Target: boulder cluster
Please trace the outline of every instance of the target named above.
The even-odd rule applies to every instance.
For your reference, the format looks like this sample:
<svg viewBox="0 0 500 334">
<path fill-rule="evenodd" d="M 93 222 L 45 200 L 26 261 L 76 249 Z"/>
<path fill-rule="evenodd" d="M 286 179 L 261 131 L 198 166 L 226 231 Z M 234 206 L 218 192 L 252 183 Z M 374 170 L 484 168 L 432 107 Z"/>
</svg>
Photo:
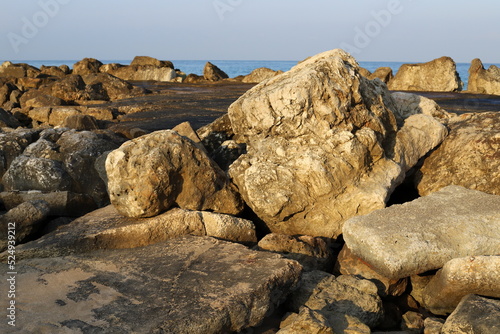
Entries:
<svg viewBox="0 0 500 334">
<path fill-rule="evenodd" d="M 128 140 L 107 130 L 79 130 L 63 128 L 3 129 L 0 135 L 0 167 L 3 191 L 0 197 L 7 212 L 0 217 L 0 260 L 4 267 L 15 254 L 16 285 L 21 293 L 16 303 L 23 315 L 15 326 L 22 332 L 203 333 L 258 332 L 263 320 L 274 322 L 272 333 L 365 333 L 393 331 L 407 333 L 493 333 L 499 329 L 500 303 L 500 183 L 498 174 L 500 157 L 500 113 L 453 115 L 428 98 L 405 92 L 391 92 L 381 79 L 391 75 L 382 68 L 370 80 L 352 56 L 341 50 L 333 50 L 308 58 L 284 74 L 258 69 L 243 81 L 258 83 L 230 106 L 227 114 L 196 132 L 188 123 Z M 128 80 L 166 80 L 174 70 L 171 63 L 140 56 L 128 68 L 87 59 L 59 79 L 42 85 L 45 96 L 75 103 L 101 89 L 110 98 L 114 90 L 95 77 L 105 75 L 135 92 Z M 434 81 L 422 73 L 424 66 L 408 66 L 407 76 L 398 74 L 412 89 L 429 90 L 422 83 Z M 451 91 L 460 89 L 459 78 L 441 75 L 442 81 L 432 83 Z M 207 63 L 204 80 L 225 80 L 221 70 Z M 432 71 L 453 72 L 449 57 L 432 64 Z M 413 187 L 417 195 L 402 205 L 397 193 Z M 16 225 L 15 242 L 9 242 L 7 225 Z M 79 82 L 79 89 L 64 88 L 67 82 Z M 5 112 L 5 125 L 18 119 Z M 23 73 L 37 72 L 29 66 L 21 66 Z M 2 331 L 11 329 L 5 321 L 0 326 Z M 2 299 L 1 307 L 5 310 L 9 301 Z M 389 88 L 406 90 L 392 83 Z M 60 90 L 72 96 L 55 95 Z M 51 67 L 51 76 L 60 72 Z"/>
</svg>

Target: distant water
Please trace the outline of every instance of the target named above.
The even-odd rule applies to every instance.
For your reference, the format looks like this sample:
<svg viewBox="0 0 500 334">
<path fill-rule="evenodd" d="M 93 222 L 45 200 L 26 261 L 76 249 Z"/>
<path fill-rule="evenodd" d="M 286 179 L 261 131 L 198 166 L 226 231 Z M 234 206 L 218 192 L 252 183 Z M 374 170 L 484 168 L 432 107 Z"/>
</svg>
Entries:
<svg viewBox="0 0 500 334">
<path fill-rule="evenodd" d="M 241 61 L 237 60 L 209 60 L 225 72 L 232 78 L 241 75 L 247 75 L 253 70 L 260 67 L 266 67 L 275 70 L 287 71 L 297 64 L 297 61 L 271 61 L 259 60 L 253 61 L 245 60 Z M 202 75 L 204 66 L 208 60 L 177 60 L 173 60 L 174 66 L 187 74 L 192 73 Z M 27 63 L 38 68 L 43 65 L 48 66 L 59 66 L 64 64 L 71 67 L 79 60 L 29 60 L 27 61 L 13 61 L 16 63 Z M 371 72 L 375 71 L 378 67 L 390 67 L 395 75 L 398 70 L 405 62 L 359 62 L 360 66 L 365 68 Z M 457 71 L 464 84 L 464 90 L 467 88 L 468 76 L 469 63 L 457 63 Z M 129 65 L 132 60 L 101 60 L 104 64 L 111 63 L 119 63 L 125 65 Z M 500 64 L 494 64 L 484 63 L 485 69 L 492 65 L 500 66 Z"/>
</svg>

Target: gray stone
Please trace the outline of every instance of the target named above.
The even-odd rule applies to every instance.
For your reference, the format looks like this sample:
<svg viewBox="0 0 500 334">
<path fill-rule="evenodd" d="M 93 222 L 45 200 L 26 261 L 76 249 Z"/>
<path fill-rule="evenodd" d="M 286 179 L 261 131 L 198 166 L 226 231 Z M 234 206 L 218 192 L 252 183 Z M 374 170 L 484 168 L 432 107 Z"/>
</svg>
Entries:
<svg viewBox="0 0 500 334">
<path fill-rule="evenodd" d="M 228 78 L 228 75 L 223 71 L 215 65 L 209 62 L 207 62 L 204 68 L 203 75 L 205 80 L 212 81 L 219 81 Z"/>
<path fill-rule="evenodd" d="M 21 78 L 26 77 L 35 78 L 40 74 L 40 70 L 30 65 L 24 63 L 14 64 L 9 61 L 4 61 L 0 66 L 0 77 Z"/>
<path fill-rule="evenodd" d="M 184 210 L 176 208 L 152 218 L 131 218 L 120 215 L 112 205 L 92 212 L 75 220 L 71 223 L 59 229 L 53 233 L 42 237 L 30 243 L 20 246 L 16 250 L 17 259 L 40 257 L 51 257 L 68 255 L 78 253 L 84 253 L 100 249 L 112 249 L 133 248 L 145 246 L 186 235 L 209 236 L 236 242 L 253 243 L 257 241 L 253 223 L 247 220 L 230 216 L 206 212 Z M 6 253 L 0 255 L 0 260 L 5 260 Z"/>
<path fill-rule="evenodd" d="M 301 269 L 300 264 L 269 253 L 252 251 L 243 246 L 214 239 L 189 236 L 142 248 L 131 250 L 98 251 L 90 254 L 54 258 L 25 260 L 17 263 L 16 283 L 18 287 L 29 287 L 29 293 L 20 293 L 15 297 L 18 314 L 15 330 L 22 333 L 77 333 L 160 333 L 193 334 L 228 333 L 259 324 L 270 310 L 274 309 L 283 301 L 299 280 Z M 0 332 L 12 331 L 6 320 L 0 323 Z M 1 293 L 6 297 L 7 279 L 1 279 Z M 2 297 L 0 305 L 6 311 L 8 299 Z"/>
<path fill-rule="evenodd" d="M 308 236 L 292 236 L 280 234 L 274 234 L 272 233 L 267 235 L 259 241 L 257 249 L 274 252 L 281 253 L 284 257 L 298 261 L 303 266 L 305 271 L 320 270 L 326 271 L 330 270 L 333 264 L 333 255 L 327 242 L 321 238 Z"/>
<path fill-rule="evenodd" d="M 96 209 L 96 205 L 90 196 L 64 191 L 46 193 L 38 191 L 16 191 L 14 192 L 0 192 L 0 198 L 7 210 L 12 209 L 25 202 L 37 200 L 41 200 L 47 203 L 50 209 L 50 216 L 56 216 L 79 217 Z"/>
<path fill-rule="evenodd" d="M 59 146 L 52 142 L 41 138 L 34 143 L 31 144 L 24 150 L 23 155 L 36 158 L 41 158 L 62 161 L 62 155 L 59 151 Z"/>
<path fill-rule="evenodd" d="M 234 134 L 231 123 L 228 114 L 224 114 L 213 122 L 197 130 L 197 134 L 200 139 L 202 143 L 209 153 L 209 154 L 213 154 L 224 142 L 233 138 Z"/>
<path fill-rule="evenodd" d="M 13 131 L 4 133 L 0 133 L 0 176 L 3 176 L 5 172 L 10 166 L 13 161 L 32 143 L 37 140 L 40 130 L 24 129 L 18 129 Z"/>
<path fill-rule="evenodd" d="M 446 263 L 442 269 L 433 277 L 423 291 L 423 306 L 434 314 L 441 315 L 446 315 L 452 313 L 463 297 L 469 294 L 475 294 L 488 297 L 500 298 L 500 255 L 498 256 L 479 256 L 453 259 Z"/>
<path fill-rule="evenodd" d="M 441 334 L 487 334 L 500 333 L 500 300 L 490 299 L 475 295 L 467 295 L 462 300 L 455 310 L 447 319 L 441 330 Z"/>
<path fill-rule="evenodd" d="M 377 80 L 371 81 L 359 75 L 359 66 L 353 58 L 342 50 L 333 50 L 315 56 L 302 62 L 291 70 L 262 83 L 249 90 L 231 105 L 228 112 L 237 141 L 247 144 L 247 153 L 241 156 L 231 165 L 229 172 L 246 202 L 273 233 L 336 237 L 342 233 L 342 225 L 348 218 L 383 208 L 389 195 L 403 180 L 408 170 L 424 155 L 443 140 L 447 133 L 446 128 L 432 117 L 420 113 L 404 119 L 398 112 L 398 106 L 384 84 Z"/>
<path fill-rule="evenodd" d="M 203 151 L 196 147 L 192 141 L 174 131 L 168 130 L 151 133 L 127 142 L 118 149 L 110 153 L 106 161 L 106 169 L 108 177 L 108 187 L 111 201 L 117 208 L 120 213 L 132 217 L 150 217 L 170 208 L 175 204 L 182 208 L 193 210 L 209 210 L 222 213 L 237 214 L 243 209 L 243 203 L 236 189 L 227 176 Z"/>
<path fill-rule="evenodd" d="M 397 73 L 389 83 L 388 87 L 392 90 L 429 91 L 448 92 L 462 91 L 463 84 L 456 69 L 456 64 L 453 59 L 446 57 L 442 57 L 426 63 L 412 64 L 403 64 L 399 69 Z"/>
<path fill-rule="evenodd" d="M 485 69 L 483 64 L 480 59 L 474 59 L 471 63 L 469 70 L 468 91 L 485 94 L 491 94 L 500 95 L 500 71 L 498 67 L 492 64 L 488 70 Z"/>
<path fill-rule="evenodd" d="M 382 302 L 377 293 L 377 288 L 372 282 L 351 276 L 342 276 L 336 277 L 323 271 L 305 272 L 302 276 L 300 285 L 290 296 L 287 304 L 293 311 L 298 312 L 302 306 L 304 306 L 321 313 L 328 319 L 333 328 L 335 333 L 344 331 L 352 324 L 359 324 L 360 322 L 370 327 L 374 327 L 381 321 L 383 314 Z"/>
<path fill-rule="evenodd" d="M 500 196 L 491 195 L 457 186 L 449 186 L 437 192 L 402 205 L 397 205 L 362 216 L 351 218 L 344 226 L 344 240 L 353 253 L 365 261 L 386 277 L 395 279 L 409 276 L 440 268 L 451 259 L 459 257 L 500 254 Z"/>
<path fill-rule="evenodd" d="M 4 251 L 10 246 L 21 243 L 38 231 L 41 227 L 41 225 L 46 219 L 50 213 L 50 209 L 47 203 L 43 201 L 37 200 L 23 203 L 16 207 L 10 210 L 5 214 L 0 217 L 0 251 Z M 14 253 L 7 253 L 10 255 L 15 255 L 15 251 Z"/>
</svg>

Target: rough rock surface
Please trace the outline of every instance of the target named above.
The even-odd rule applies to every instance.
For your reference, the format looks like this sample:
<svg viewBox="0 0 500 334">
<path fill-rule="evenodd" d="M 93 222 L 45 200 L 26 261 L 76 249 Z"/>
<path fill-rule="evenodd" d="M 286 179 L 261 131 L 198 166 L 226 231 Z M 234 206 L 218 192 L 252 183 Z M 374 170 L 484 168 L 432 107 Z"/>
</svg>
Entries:
<svg viewBox="0 0 500 334">
<path fill-rule="evenodd" d="M 423 292 L 423 299 L 425 308 L 435 314 L 442 315 L 452 313 L 464 295 L 475 294 L 488 297 L 500 298 L 500 255 L 496 256 L 479 256 L 453 259 L 445 264 L 430 281 Z"/>
<path fill-rule="evenodd" d="M 449 123 L 450 133 L 443 143 L 425 159 L 423 165 L 416 173 L 415 180 L 420 195 L 424 196 L 452 184 L 493 194 L 500 195 L 500 113 L 496 112 L 465 114 L 452 119 Z"/>
<path fill-rule="evenodd" d="M 464 297 L 456 309 L 448 318 L 442 328 L 441 334 L 448 334 L 477 333 L 479 334 L 500 333 L 500 324 L 499 320 L 500 312 L 500 300 L 490 299 L 475 295 L 469 295 Z"/>
<path fill-rule="evenodd" d="M 456 63 L 450 57 L 442 57 L 426 63 L 416 64 L 406 64 L 402 65 L 395 76 L 389 83 L 388 87 L 392 90 L 430 91 L 445 92 L 454 92 L 462 90 L 463 84 L 456 70 Z"/>
<path fill-rule="evenodd" d="M 152 218 L 131 218 L 120 215 L 112 205 L 92 212 L 75 220 L 71 223 L 50 234 L 44 236 L 32 242 L 16 247 L 17 259 L 40 257 L 48 257 L 63 256 L 78 253 L 85 253 L 100 249 L 112 249 L 133 248 L 145 246 L 186 235 L 210 236 L 235 242 L 252 243 L 257 241 L 255 231 L 255 227 L 251 221 L 231 216 L 206 212 L 184 210 L 176 208 Z M 7 254 L 0 254 L 0 260 L 4 260 Z"/>
<path fill-rule="evenodd" d="M 73 65 L 73 74 L 78 75 L 83 75 L 95 73 L 100 73 L 100 68 L 103 64 L 99 60 L 92 58 L 84 58 L 84 59 L 78 62 Z"/>
<path fill-rule="evenodd" d="M 316 56 L 302 62 L 290 71 L 257 85 L 242 96 L 229 109 L 229 117 L 238 140 L 246 143 L 248 153 L 243 155 L 231 165 L 229 172 L 246 202 L 274 233 L 335 237 L 341 234 L 342 223 L 350 217 L 383 208 L 388 197 L 397 185 L 402 182 L 406 172 L 424 155 L 443 140 L 447 132 L 444 126 L 430 116 L 419 114 L 405 119 L 398 114 L 398 107 L 384 84 L 379 81 L 371 81 L 358 74 L 359 66 L 351 56 L 341 50 L 333 50 Z"/>
<path fill-rule="evenodd" d="M 130 66 L 147 66 L 164 67 L 168 67 L 174 69 L 174 66 L 172 62 L 168 61 L 163 61 L 152 57 L 146 56 L 136 56 L 131 63 Z"/>
<path fill-rule="evenodd" d="M 500 253 L 500 196 L 492 195 L 455 186 L 449 186 L 437 192 L 402 205 L 397 205 L 362 216 L 352 218 L 344 224 L 343 234 L 346 244 L 353 253 L 365 261 L 386 277 L 395 279 L 409 276 L 440 268 L 447 262 L 455 258 L 470 256 L 493 255 Z"/>
<path fill-rule="evenodd" d="M 391 68 L 389 67 L 381 67 L 377 69 L 368 77 L 370 80 L 374 80 L 376 78 L 380 79 L 383 82 L 387 84 L 393 79 L 393 72 Z"/>
<path fill-rule="evenodd" d="M 228 78 L 228 75 L 223 71 L 215 65 L 209 62 L 207 62 L 204 68 L 203 75 L 204 79 L 210 81 L 220 81 L 220 80 Z"/>
<path fill-rule="evenodd" d="M 292 314 L 285 319 L 280 325 L 280 329 L 276 334 L 295 334 L 299 333 L 318 334 L 333 334 L 335 333 L 330 324 L 327 318 L 319 312 L 310 309 L 306 307 L 303 307 L 298 314 Z"/>
<path fill-rule="evenodd" d="M 480 59 L 474 59 L 471 63 L 471 67 L 469 68 L 468 91 L 479 93 L 500 95 L 500 69 L 496 66 L 492 64 L 488 70 L 485 69 L 483 64 Z"/>
<path fill-rule="evenodd" d="M 192 141 L 171 130 L 165 130 L 146 135 L 127 142 L 118 149 L 110 153 L 106 161 L 106 169 L 108 176 L 108 187 L 111 201 L 117 208 L 120 213 L 130 217 L 150 217 L 170 208 L 175 204 L 182 208 L 193 210 L 210 210 L 221 213 L 238 214 L 243 208 L 243 203 L 235 188 L 226 175 L 205 153 L 195 146 Z"/>
<path fill-rule="evenodd" d="M 370 327 L 376 326 L 382 318 L 383 312 L 381 299 L 377 294 L 377 288 L 372 282 L 351 276 L 342 276 L 336 277 L 323 271 L 311 271 L 303 274 L 299 287 L 290 296 L 287 304 L 297 313 L 302 305 L 320 313 L 328 319 L 335 333 L 347 331 L 350 326 L 356 326 L 360 323 Z"/>
<path fill-rule="evenodd" d="M 125 66 L 110 68 L 107 69 L 107 73 L 124 80 L 141 81 L 153 80 L 154 81 L 170 81 L 176 78 L 177 74 L 173 68 L 173 64 L 168 61 L 162 61 L 149 57 L 139 56 L 134 58 L 134 59 L 130 66 Z"/>
<path fill-rule="evenodd" d="M 284 72 L 282 71 L 275 71 L 271 69 L 263 67 L 262 68 L 258 68 L 254 70 L 243 78 L 242 82 L 249 83 L 259 83 L 263 81 L 271 78 Z"/>
<path fill-rule="evenodd" d="M 337 271 L 344 275 L 352 275 L 369 280 L 377 286 L 378 290 L 378 294 L 382 297 L 402 295 L 406 290 L 408 282 L 408 278 L 398 279 L 388 279 L 377 272 L 365 262 L 351 252 L 347 246 L 344 246 L 338 256 L 336 265 L 335 266 Z"/>
<path fill-rule="evenodd" d="M 8 242 L 13 236 L 16 244 L 22 242 L 40 229 L 42 224 L 46 219 L 50 212 L 50 208 L 46 202 L 39 200 L 36 200 L 25 202 L 10 210 L 5 214 L 0 216 L 0 251 L 4 251 L 7 247 L 9 243 Z M 14 232 L 16 234 L 9 233 L 8 231 Z"/>
<path fill-rule="evenodd" d="M 393 92 L 392 96 L 398 105 L 398 111 L 402 117 L 406 118 L 412 115 L 417 114 L 422 114 L 431 116 L 443 122 L 446 122 L 454 116 L 456 116 L 456 114 L 449 113 L 438 105 L 435 101 L 420 95 L 410 93 L 402 92 Z"/>
<path fill-rule="evenodd" d="M 303 266 L 305 271 L 320 270 L 329 271 L 333 263 L 333 255 L 326 241 L 321 238 L 308 236 L 292 236 L 272 233 L 267 235 L 259 241 L 257 249 L 274 252 L 281 253 L 284 257 L 298 261 Z"/>
<path fill-rule="evenodd" d="M 41 72 L 36 68 L 27 64 L 22 63 L 18 64 L 14 64 L 9 61 L 4 61 L 0 66 L 0 77 L 21 78 L 26 77 L 35 78 Z"/>
<path fill-rule="evenodd" d="M 147 333 L 212 334 L 236 331 L 259 324 L 270 310 L 283 301 L 299 280 L 301 268 L 299 264 L 270 253 L 252 251 L 243 246 L 213 239 L 190 236 L 139 249 L 102 251 L 89 254 L 47 259 L 34 259 L 18 262 L 16 281 L 19 287 L 29 287 L 29 293 L 21 293 L 15 297 L 18 314 L 15 330 L 22 333 L 66 333 L 70 332 L 121 333 Z M 7 296 L 7 280 L 3 279 L 1 283 L 1 294 Z M 0 324 L 0 331 L 5 332 L 13 330 L 3 320 Z M 2 309 L 6 310 L 8 299 L 3 297 L 0 303 Z"/>
</svg>

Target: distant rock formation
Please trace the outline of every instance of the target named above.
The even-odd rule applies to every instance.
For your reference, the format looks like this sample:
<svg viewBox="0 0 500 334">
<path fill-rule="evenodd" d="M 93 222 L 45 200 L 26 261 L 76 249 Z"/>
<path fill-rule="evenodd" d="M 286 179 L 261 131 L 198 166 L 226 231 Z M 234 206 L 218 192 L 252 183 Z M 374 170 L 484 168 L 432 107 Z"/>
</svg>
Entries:
<svg viewBox="0 0 500 334">
<path fill-rule="evenodd" d="M 162 81 L 166 82 L 174 80 L 177 76 L 171 61 L 161 61 L 152 57 L 138 56 L 137 55 L 129 66 L 120 66 L 116 65 L 101 67 L 101 72 L 106 71 L 106 72 L 124 80 L 137 81 Z"/>
<path fill-rule="evenodd" d="M 284 72 L 282 71 L 275 71 L 271 69 L 263 67 L 262 68 L 258 68 L 254 70 L 249 74 L 242 79 L 242 82 L 249 83 L 259 83 L 265 80 L 273 77 L 282 73 Z"/>
<path fill-rule="evenodd" d="M 481 61 L 481 60 L 476 58 L 472 61 L 471 66 L 469 70 L 468 91 L 478 93 L 500 95 L 500 68 L 492 64 L 487 71 Z"/>
<path fill-rule="evenodd" d="M 426 63 L 418 64 L 406 64 L 402 65 L 396 75 L 389 83 L 388 87 L 392 90 L 426 91 L 447 92 L 454 92 L 462 90 L 463 84 L 456 69 L 456 64 L 452 58 L 448 57 L 442 57 Z"/>
<path fill-rule="evenodd" d="M 203 72 L 203 76 L 205 80 L 212 81 L 214 82 L 229 78 L 227 74 L 215 65 L 209 62 L 207 62 L 204 68 Z"/>
</svg>

